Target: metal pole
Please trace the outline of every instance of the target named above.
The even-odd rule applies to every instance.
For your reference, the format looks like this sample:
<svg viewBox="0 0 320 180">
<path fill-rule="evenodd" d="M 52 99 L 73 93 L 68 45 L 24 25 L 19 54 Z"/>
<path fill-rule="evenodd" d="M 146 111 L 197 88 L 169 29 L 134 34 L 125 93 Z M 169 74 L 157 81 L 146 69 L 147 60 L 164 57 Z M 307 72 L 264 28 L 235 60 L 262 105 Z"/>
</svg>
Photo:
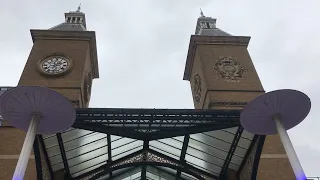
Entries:
<svg viewBox="0 0 320 180">
<path fill-rule="evenodd" d="M 288 134 L 282 123 L 281 118 L 280 116 L 274 116 L 273 119 L 275 122 L 277 129 L 279 135 L 285 150 L 288 157 L 290 163 L 292 167 L 297 180 L 305 180 L 307 179 L 305 174 L 300 163 L 296 153 L 293 146 L 291 142 Z"/>
<path fill-rule="evenodd" d="M 29 159 L 33 146 L 34 141 L 35 139 L 36 133 L 39 123 L 40 117 L 38 114 L 34 114 L 32 117 L 24 142 L 19 158 L 14 174 L 12 180 L 23 180 Z"/>
</svg>

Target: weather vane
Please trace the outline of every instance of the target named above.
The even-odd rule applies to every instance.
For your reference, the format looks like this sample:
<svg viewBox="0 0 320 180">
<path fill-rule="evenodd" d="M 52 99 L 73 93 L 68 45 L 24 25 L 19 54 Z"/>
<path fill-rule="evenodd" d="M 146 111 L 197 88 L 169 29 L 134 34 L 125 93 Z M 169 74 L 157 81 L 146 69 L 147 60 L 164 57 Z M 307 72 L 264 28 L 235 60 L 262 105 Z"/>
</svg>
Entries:
<svg viewBox="0 0 320 180">
<path fill-rule="evenodd" d="M 78 7 L 76 12 L 80 12 L 81 8 L 81 2 L 80 5 Z"/>
<path fill-rule="evenodd" d="M 203 12 L 201 8 L 200 7 L 200 11 L 201 17 L 205 17 Z"/>
</svg>

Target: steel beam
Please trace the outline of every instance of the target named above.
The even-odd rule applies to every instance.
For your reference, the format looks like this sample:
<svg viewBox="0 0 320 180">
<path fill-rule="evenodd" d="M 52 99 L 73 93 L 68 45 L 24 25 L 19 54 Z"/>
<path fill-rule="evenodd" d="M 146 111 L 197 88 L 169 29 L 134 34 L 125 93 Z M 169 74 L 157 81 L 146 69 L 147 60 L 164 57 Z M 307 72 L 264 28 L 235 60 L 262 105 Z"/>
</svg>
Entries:
<svg viewBox="0 0 320 180">
<path fill-rule="evenodd" d="M 60 150 L 62 158 L 65 171 L 65 179 L 71 179 L 71 175 L 69 167 L 68 162 L 65 151 L 63 140 L 61 134 L 62 133 L 57 133 L 59 134 L 56 134 L 58 142 L 58 143 Z"/>
<path fill-rule="evenodd" d="M 230 148 L 225 161 L 222 167 L 222 169 L 219 176 L 221 179 L 225 177 L 226 173 L 232 158 L 234 153 L 236 149 L 240 139 L 243 131 L 243 127 L 241 126 L 239 126 L 237 130 L 234 138 L 232 143 L 231 144 Z"/>
</svg>

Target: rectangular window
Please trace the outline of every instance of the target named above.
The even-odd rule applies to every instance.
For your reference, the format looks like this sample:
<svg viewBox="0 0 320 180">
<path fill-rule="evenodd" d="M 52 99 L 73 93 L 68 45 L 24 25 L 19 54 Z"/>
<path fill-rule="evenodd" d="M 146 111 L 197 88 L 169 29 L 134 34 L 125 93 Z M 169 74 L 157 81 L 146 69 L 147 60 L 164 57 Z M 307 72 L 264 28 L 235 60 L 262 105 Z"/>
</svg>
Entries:
<svg viewBox="0 0 320 180">
<path fill-rule="evenodd" d="M 200 24 L 201 28 L 206 28 L 206 23 L 205 22 L 201 22 Z"/>
<path fill-rule="evenodd" d="M 211 22 L 209 24 L 210 29 L 211 28 L 215 28 L 215 24 Z"/>
</svg>

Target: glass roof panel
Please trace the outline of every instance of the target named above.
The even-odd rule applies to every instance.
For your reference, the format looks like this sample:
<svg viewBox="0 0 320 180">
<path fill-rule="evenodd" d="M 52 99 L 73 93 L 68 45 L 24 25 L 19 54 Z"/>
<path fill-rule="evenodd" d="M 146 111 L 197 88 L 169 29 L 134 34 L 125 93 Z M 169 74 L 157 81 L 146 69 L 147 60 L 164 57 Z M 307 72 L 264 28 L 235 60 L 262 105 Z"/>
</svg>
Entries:
<svg viewBox="0 0 320 180">
<path fill-rule="evenodd" d="M 214 164 L 210 162 L 205 159 L 200 159 L 199 157 L 192 155 L 186 154 L 186 156 L 185 158 L 188 164 L 194 165 L 203 170 L 212 174 L 219 174 L 222 168 L 221 167 Z"/>
<path fill-rule="evenodd" d="M 88 135 L 91 134 L 96 133 L 91 131 L 79 129 L 71 129 L 62 133 L 61 134 L 61 135 L 65 142 L 67 142 L 71 140 L 77 139 Z"/>
<path fill-rule="evenodd" d="M 189 145 L 191 147 L 194 149 L 197 149 L 204 152 L 210 152 L 210 154 L 220 158 L 223 159 L 225 159 L 227 155 L 228 151 L 230 147 L 230 144 L 224 142 L 211 137 L 204 134 L 196 134 L 190 136 Z"/>
<path fill-rule="evenodd" d="M 229 168 L 234 170 L 238 170 L 244 158 L 247 151 L 247 149 L 242 148 L 238 146 L 237 147 L 231 159 L 231 164 L 230 162 Z"/>
<path fill-rule="evenodd" d="M 133 153 L 138 151 L 142 149 L 143 147 L 143 142 L 141 141 L 135 141 L 125 146 L 122 146 L 122 148 L 118 148 L 114 150 L 112 155 L 112 159 L 115 160 L 119 159 Z"/>
<path fill-rule="evenodd" d="M 113 135 L 111 135 L 111 141 L 113 142 L 119 139 L 124 138 L 119 136 Z"/>
<path fill-rule="evenodd" d="M 87 163 L 83 163 L 84 167 L 83 165 L 84 168 L 81 167 L 82 170 L 78 171 L 73 174 L 70 175 L 73 177 L 75 177 L 80 176 L 80 175 L 93 170 L 107 163 L 106 161 L 103 161 L 99 164 L 94 164 L 94 165 L 91 163 L 90 162 L 86 164 Z"/>
<path fill-rule="evenodd" d="M 175 139 L 181 142 L 185 141 L 184 140 L 184 136 L 180 136 L 176 137 L 173 137 L 173 139 Z"/>
<path fill-rule="evenodd" d="M 128 177 L 121 179 L 118 180 L 140 180 L 141 178 L 141 172 L 138 172 Z"/>
<path fill-rule="evenodd" d="M 43 136 L 44 141 L 50 162 L 52 166 L 53 171 L 56 171 L 64 168 L 63 164 L 62 163 L 62 159 L 60 151 L 58 144 L 58 141 L 56 136 L 55 135 L 53 136 Z"/>
<path fill-rule="evenodd" d="M 99 156 L 94 156 L 94 153 L 92 157 L 86 159 L 79 163 L 72 166 L 69 166 L 70 172 L 71 174 L 78 173 L 80 171 L 84 171 L 87 167 L 94 166 L 98 164 L 101 164 L 107 161 L 108 157 L 107 153 L 105 153 Z"/>
<path fill-rule="evenodd" d="M 181 138 L 175 138 L 177 139 L 171 138 L 165 138 L 167 139 L 163 139 L 151 141 L 149 143 L 150 149 L 152 149 L 159 152 L 164 154 L 175 159 L 180 159 L 181 150 L 182 148 L 183 142 L 179 140 Z"/>
<path fill-rule="evenodd" d="M 154 174 L 150 172 L 146 172 L 146 175 L 148 179 L 153 180 L 161 180 L 159 179 L 164 180 L 169 180 L 169 179 L 162 177 L 157 174 Z"/>
<path fill-rule="evenodd" d="M 104 180 L 109 179 L 109 176 L 111 175 L 108 174 L 104 176 L 97 179 L 95 180 Z"/>
<path fill-rule="evenodd" d="M 254 136 L 254 134 L 247 132 L 249 131 L 244 130 L 242 134 L 242 137 L 245 138 L 252 140 Z"/>
<path fill-rule="evenodd" d="M 175 180 L 175 178 L 177 171 L 173 169 L 164 167 L 156 166 L 155 167 L 147 166 L 147 177 L 151 178 L 149 179 L 157 180 L 161 179 L 162 180 Z"/>
<path fill-rule="evenodd" d="M 222 167 L 224 163 L 225 159 L 218 156 L 213 152 L 211 151 L 206 151 L 197 149 L 197 146 L 196 148 L 191 146 L 190 145 L 187 149 L 187 154 L 193 156 L 197 157 L 197 158 L 205 160 L 220 167 Z"/>
<path fill-rule="evenodd" d="M 73 174 L 83 170 L 88 166 L 92 166 L 103 163 L 103 161 L 108 161 L 108 156 L 107 135 L 103 133 L 99 133 L 85 130 L 75 129 L 61 134 L 68 162 L 70 173 Z"/>
<path fill-rule="evenodd" d="M 112 150 L 115 149 L 119 148 L 120 147 L 133 142 L 133 141 L 137 141 L 135 140 L 130 138 L 120 137 L 120 139 L 117 135 L 116 137 L 112 136 L 111 135 Z"/>
<path fill-rule="evenodd" d="M 177 170 L 166 167 L 163 167 L 157 166 L 154 168 L 162 171 L 161 175 L 162 173 L 162 177 L 165 177 L 169 179 L 172 177 L 175 177 L 177 173 Z"/>
<path fill-rule="evenodd" d="M 239 169 L 240 165 L 237 164 L 235 164 L 239 162 L 236 162 L 236 163 L 232 160 L 231 161 L 228 168 L 236 171 Z M 240 164 L 241 164 L 241 163 L 239 160 Z"/>
<path fill-rule="evenodd" d="M 108 154 L 107 136 L 106 134 L 89 131 L 85 130 L 77 129 L 70 129 L 60 134 L 64 143 L 65 152 L 67 157 L 69 166 L 70 172 L 73 176 L 77 176 L 103 164 L 108 160 Z M 50 161 L 52 165 L 53 171 L 56 171 L 64 168 L 61 154 L 56 135 L 51 135 L 47 136 L 44 136 L 44 140 Z"/>
<path fill-rule="evenodd" d="M 236 132 L 238 128 L 230 128 L 226 129 L 220 130 L 190 135 L 189 145 L 187 151 L 186 160 L 188 163 L 192 163 L 202 168 L 209 169 L 212 171 L 215 171 L 215 173 L 219 174 L 229 151 L 232 143 L 235 137 Z M 229 167 L 234 170 L 238 170 L 247 151 L 250 145 L 254 135 L 244 131 L 240 139 L 237 147 L 232 157 Z M 219 166 L 220 168 L 216 167 Z"/>
<path fill-rule="evenodd" d="M 203 134 L 204 134 L 209 137 L 215 139 L 222 141 L 228 144 L 231 144 L 232 143 L 234 138 L 234 134 L 228 132 L 224 130 L 215 130 L 217 131 L 213 131 L 202 133 Z M 236 129 L 238 128 L 234 128 L 232 129 Z"/>
<path fill-rule="evenodd" d="M 187 149 L 186 160 L 189 164 L 193 165 L 205 171 L 218 175 L 222 168 L 229 151 L 232 143 L 234 139 L 237 128 L 230 128 L 228 129 L 218 130 L 190 135 L 189 145 Z M 237 155 L 233 155 L 235 160 L 242 161 L 241 155 L 237 160 Z M 234 166 L 238 167 L 238 163 L 230 162 L 230 166 Z M 241 148 L 237 150 L 242 154 Z"/>
<path fill-rule="evenodd" d="M 182 178 L 188 180 L 197 180 L 197 178 L 192 176 L 193 175 L 190 175 L 186 173 L 182 172 L 181 175 Z"/>
<path fill-rule="evenodd" d="M 116 136 L 111 135 L 111 147 L 112 151 L 111 156 L 112 154 L 112 160 L 116 160 L 132 153 L 142 149 L 143 147 L 143 141 L 127 138 Z"/>
<path fill-rule="evenodd" d="M 248 149 L 251 143 L 252 139 L 243 138 L 242 135 L 238 143 L 238 146 L 241 147 L 246 150 Z"/>
<path fill-rule="evenodd" d="M 117 170 L 113 171 L 113 178 L 111 179 L 116 180 L 133 180 L 133 179 L 141 177 L 141 166 L 137 167 L 133 167 L 135 168 L 130 167 L 128 168 L 124 168 Z"/>
<path fill-rule="evenodd" d="M 183 137 L 167 138 L 158 140 L 158 141 L 169 145 L 175 148 L 176 149 L 181 149 L 183 144 L 183 139 L 185 137 L 181 136 Z M 180 140 L 181 138 L 182 138 L 182 140 Z M 151 142 L 153 142 L 152 140 Z"/>
</svg>

